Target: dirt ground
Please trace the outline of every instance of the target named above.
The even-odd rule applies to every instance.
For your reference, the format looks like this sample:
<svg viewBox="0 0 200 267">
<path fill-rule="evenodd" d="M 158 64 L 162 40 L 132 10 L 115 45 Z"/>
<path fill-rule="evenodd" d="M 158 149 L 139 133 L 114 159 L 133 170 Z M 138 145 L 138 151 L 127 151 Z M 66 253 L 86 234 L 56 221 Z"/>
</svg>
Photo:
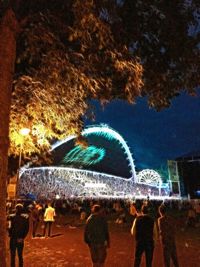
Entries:
<svg viewBox="0 0 200 267">
<path fill-rule="evenodd" d="M 31 228 L 27 239 L 26 237 L 24 252 L 24 267 L 88 267 L 92 266 L 91 264 L 89 251 L 87 246 L 83 241 L 84 224 L 70 222 L 65 219 L 61 221 L 58 220 L 53 226 L 52 237 L 43 239 L 39 237 L 35 239 L 31 239 Z M 133 266 L 134 256 L 134 242 L 133 238 L 130 234 L 130 229 L 131 225 L 129 224 L 118 225 L 113 222 L 109 222 L 110 235 L 111 239 L 111 246 L 108 250 L 108 254 L 106 262 L 106 267 L 129 267 Z M 180 267 L 200 267 L 200 227 L 193 229 L 189 229 L 185 232 L 181 227 L 177 234 L 177 245 Z M 154 252 L 153 267 L 163 267 L 161 243 L 157 242 Z M 143 257 L 141 267 L 145 267 L 145 261 Z M 42 233 L 42 225 L 38 230 L 38 234 Z"/>
</svg>

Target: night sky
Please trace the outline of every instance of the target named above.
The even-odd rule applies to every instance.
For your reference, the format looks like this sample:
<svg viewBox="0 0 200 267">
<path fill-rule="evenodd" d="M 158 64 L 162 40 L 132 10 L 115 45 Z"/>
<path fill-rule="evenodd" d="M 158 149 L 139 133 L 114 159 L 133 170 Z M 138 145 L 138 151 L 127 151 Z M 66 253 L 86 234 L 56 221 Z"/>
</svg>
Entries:
<svg viewBox="0 0 200 267">
<path fill-rule="evenodd" d="M 180 96 L 174 99 L 170 108 L 158 112 L 148 107 L 147 102 L 145 98 L 139 98 L 134 106 L 122 101 L 114 101 L 107 105 L 103 110 L 97 102 L 95 102 L 96 112 L 96 119 L 95 124 L 105 123 L 120 133 L 127 143 L 130 148 L 132 154 L 135 161 L 136 168 L 140 170 L 142 169 L 151 168 L 158 170 L 167 170 L 167 159 L 174 159 L 190 152 L 200 150 L 200 92 L 195 98 L 184 93 Z M 90 121 L 85 124 L 87 125 L 94 124 Z"/>
</svg>

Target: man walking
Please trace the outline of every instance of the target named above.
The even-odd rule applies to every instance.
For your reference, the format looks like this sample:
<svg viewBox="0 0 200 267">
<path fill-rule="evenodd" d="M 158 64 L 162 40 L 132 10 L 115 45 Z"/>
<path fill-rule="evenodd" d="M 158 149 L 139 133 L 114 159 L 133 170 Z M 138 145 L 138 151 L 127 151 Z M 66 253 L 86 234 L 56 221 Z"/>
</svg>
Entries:
<svg viewBox="0 0 200 267">
<path fill-rule="evenodd" d="M 103 267 L 106 259 L 107 253 L 107 248 L 109 248 L 110 244 L 109 234 L 108 230 L 108 226 L 104 216 L 103 216 L 101 207 L 98 205 L 94 205 L 92 208 L 92 213 L 87 220 L 85 229 L 84 234 L 84 240 L 87 244 L 89 246 L 93 267 Z"/>
<path fill-rule="evenodd" d="M 24 214 L 22 214 L 23 209 L 23 205 L 21 204 L 17 204 L 15 208 L 16 208 L 16 213 L 15 215 L 11 217 L 11 224 L 9 229 L 10 243 L 10 249 L 11 263 L 11 267 L 15 267 L 15 261 L 16 251 L 17 249 L 19 263 L 19 267 L 23 267 L 23 256 L 24 240 L 28 233 L 29 229 L 29 224 L 28 215 Z"/>
<path fill-rule="evenodd" d="M 152 267 L 153 254 L 154 248 L 154 239 L 156 238 L 157 234 L 156 224 L 154 222 L 153 218 L 149 216 L 148 212 L 149 212 L 148 206 L 147 205 L 143 205 L 141 211 L 141 215 L 137 216 L 134 221 L 133 224 L 131 231 L 131 234 L 135 236 L 136 244 L 135 250 L 135 254 L 134 267 L 138 267 L 140 266 L 142 254 L 145 252 L 146 262 L 146 267 Z"/>
<path fill-rule="evenodd" d="M 164 266 L 166 267 L 170 267 L 170 259 L 172 259 L 173 264 L 175 267 L 179 267 L 177 255 L 176 245 L 175 238 L 175 231 L 174 222 L 170 216 L 168 215 L 167 214 L 167 208 L 162 204 L 159 208 L 159 213 L 161 217 L 158 220 L 158 224 L 159 230 L 161 237 L 163 248 Z"/>
</svg>

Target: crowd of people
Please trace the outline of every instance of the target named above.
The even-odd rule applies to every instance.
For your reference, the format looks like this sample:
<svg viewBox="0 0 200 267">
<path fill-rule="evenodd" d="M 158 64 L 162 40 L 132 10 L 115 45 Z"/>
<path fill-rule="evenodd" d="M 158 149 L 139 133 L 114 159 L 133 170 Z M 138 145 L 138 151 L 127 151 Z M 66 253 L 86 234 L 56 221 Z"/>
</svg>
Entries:
<svg viewBox="0 0 200 267">
<path fill-rule="evenodd" d="M 54 200 L 48 201 L 43 199 L 32 202 L 22 201 L 16 205 L 14 214 L 12 203 L 8 203 L 7 207 L 8 217 L 8 227 L 10 239 L 11 263 L 11 267 L 15 267 L 15 259 L 16 251 L 18 252 L 19 266 L 23 267 L 23 254 L 24 240 L 27 235 L 30 226 L 32 238 L 50 238 L 52 235 L 52 225 L 57 218 L 61 215 L 66 218 L 70 214 L 79 217 L 85 226 L 84 235 L 84 239 L 89 248 L 93 266 L 104 266 L 108 249 L 110 245 L 110 234 L 108 228 L 107 218 L 115 214 L 115 223 L 123 224 L 124 223 L 130 223 L 130 231 L 135 239 L 135 258 L 134 267 L 140 266 L 142 254 L 145 253 L 146 259 L 146 267 L 152 266 L 153 253 L 156 240 L 161 239 L 163 250 L 163 258 L 164 266 L 169 267 L 171 259 L 175 267 L 179 267 L 176 246 L 175 229 L 179 219 L 184 216 L 183 220 L 185 231 L 189 227 L 194 227 L 200 223 L 200 201 L 176 200 L 150 200 L 148 197 L 144 199 L 129 200 L 121 199 L 84 198 L 80 199 L 75 198 Z M 39 231 L 39 225 L 43 224 L 42 233 Z"/>
<path fill-rule="evenodd" d="M 38 199 L 44 198 L 48 199 L 52 199 L 57 196 L 63 199 L 68 199 L 69 197 L 73 197 L 84 196 L 89 197 L 93 196 L 100 197 L 110 196 L 117 197 L 138 196 L 143 197 L 148 195 L 152 197 L 161 196 L 165 197 L 169 195 L 169 188 L 159 188 L 155 186 L 151 186 L 146 184 L 136 183 L 132 180 L 128 179 L 122 179 L 110 176 L 109 177 L 105 174 L 98 174 L 97 176 L 93 173 L 80 170 L 79 171 L 73 170 L 64 170 L 61 168 L 44 168 L 38 169 L 28 169 L 24 172 L 20 178 L 19 185 L 19 195 L 26 195 L 30 193 L 34 195 Z M 89 188 L 88 189 L 87 185 L 94 185 Z"/>
</svg>

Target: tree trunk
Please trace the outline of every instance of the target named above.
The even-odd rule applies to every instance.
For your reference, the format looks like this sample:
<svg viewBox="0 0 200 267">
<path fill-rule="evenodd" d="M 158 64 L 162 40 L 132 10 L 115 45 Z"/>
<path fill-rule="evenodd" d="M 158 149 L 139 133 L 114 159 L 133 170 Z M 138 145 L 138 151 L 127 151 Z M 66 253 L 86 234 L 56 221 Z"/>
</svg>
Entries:
<svg viewBox="0 0 200 267">
<path fill-rule="evenodd" d="M 7 166 L 8 158 L 9 136 L 9 120 L 11 100 L 12 85 L 14 68 L 16 53 L 16 35 L 18 26 L 16 18 L 14 12 L 9 8 L 4 15 L 0 25 L 0 267 L 6 267 L 6 237 L 7 233 L 6 224 L 6 208 L 7 186 Z"/>
</svg>

